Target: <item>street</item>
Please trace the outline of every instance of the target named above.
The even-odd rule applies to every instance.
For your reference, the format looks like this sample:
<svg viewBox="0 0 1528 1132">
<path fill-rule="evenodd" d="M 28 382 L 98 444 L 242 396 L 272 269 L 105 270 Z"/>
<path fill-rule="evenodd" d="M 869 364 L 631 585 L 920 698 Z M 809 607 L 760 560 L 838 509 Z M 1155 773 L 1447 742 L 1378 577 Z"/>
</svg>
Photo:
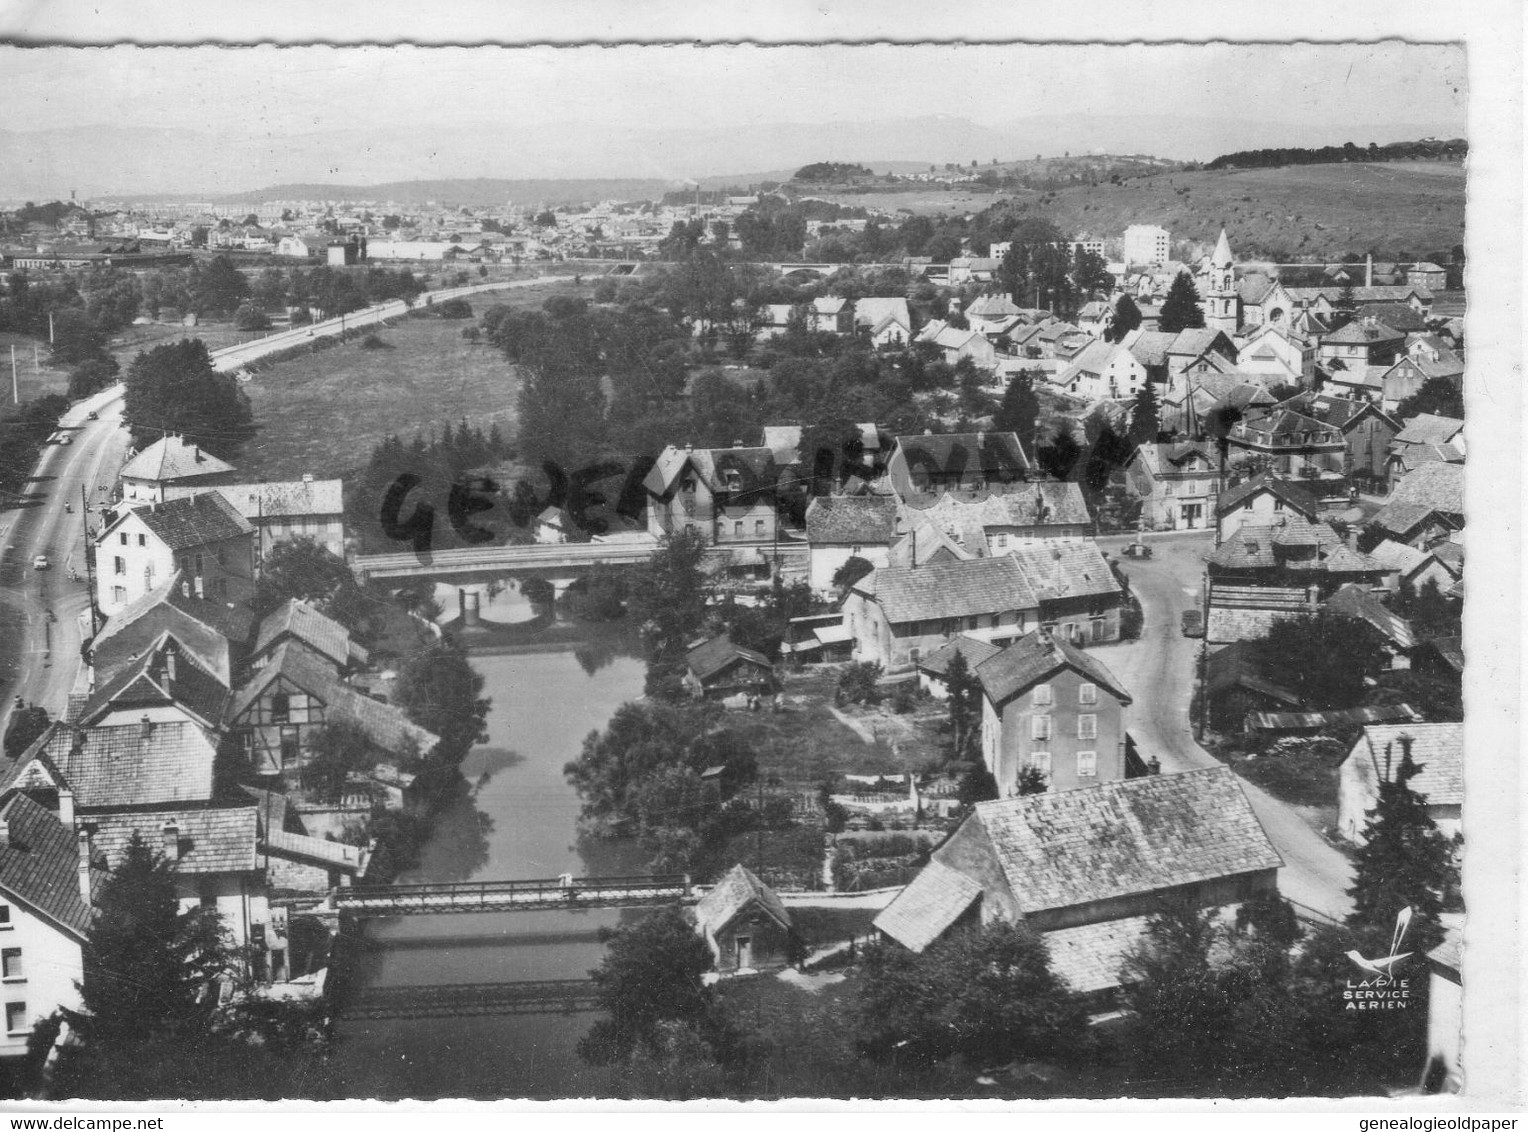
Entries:
<svg viewBox="0 0 1528 1132">
<path fill-rule="evenodd" d="M 1121 559 L 1122 567 L 1142 605 L 1145 617 L 1141 640 L 1088 648 L 1119 677 L 1134 700 L 1125 713 L 1127 729 L 1136 737 L 1143 758 L 1158 757 L 1166 774 L 1222 765 L 1195 740 L 1189 713 L 1202 640 L 1183 637 L 1179 620 L 1183 610 L 1200 607 L 1204 556 L 1213 546 L 1212 531 L 1144 535 L 1143 540 L 1154 550 L 1152 559 Z M 1342 918 L 1350 909 L 1351 864 L 1344 855 L 1321 838 L 1293 809 L 1243 779 L 1241 785 L 1271 840 L 1285 861 L 1279 875 L 1280 892 L 1289 900 L 1329 917 Z M 1115 559 L 1133 536 L 1099 538 L 1100 546 Z"/>
</svg>

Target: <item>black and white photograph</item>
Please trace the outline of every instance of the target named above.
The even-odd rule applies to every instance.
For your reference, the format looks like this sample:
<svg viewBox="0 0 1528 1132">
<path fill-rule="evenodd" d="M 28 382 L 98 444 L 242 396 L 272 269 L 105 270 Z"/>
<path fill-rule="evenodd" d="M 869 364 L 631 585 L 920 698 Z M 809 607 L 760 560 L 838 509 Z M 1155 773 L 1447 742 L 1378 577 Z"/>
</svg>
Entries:
<svg viewBox="0 0 1528 1132">
<path fill-rule="evenodd" d="M 91 38 L 42 19 L 0 29 L 0 1083 L 7 1108 L 234 1100 L 252 1112 L 290 1101 L 1253 1102 L 1520 1105 L 1517 919 L 1521 99 L 1482 131 L 1481 99 L 1507 64 L 1483 65 L 1478 17 L 1436 9 L 1428 33 L 1334 35 L 1304 8 L 1277 39 L 1239 37 L 1232 19 L 1126 42 L 960 25 L 926 39 L 857 37 L 793 11 L 802 34 L 702 30 L 667 41 L 366 34 Z"/>
</svg>

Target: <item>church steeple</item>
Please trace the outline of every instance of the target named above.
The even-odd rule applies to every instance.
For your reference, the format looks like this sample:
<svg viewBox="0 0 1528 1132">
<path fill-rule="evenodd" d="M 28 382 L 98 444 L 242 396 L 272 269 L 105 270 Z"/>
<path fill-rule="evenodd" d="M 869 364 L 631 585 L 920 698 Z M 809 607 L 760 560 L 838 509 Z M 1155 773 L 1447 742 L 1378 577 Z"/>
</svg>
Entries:
<svg viewBox="0 0 1528 1132">
<path fill-rule="evenodd" d="M 1235 335 L 1239 325 L 1239 304 L 1235 281 L 1234 262 L 1226 230 L 1222 228 L 1215 250 L 1210 260 L 1209 284 L 1205 298 L 1205 321 L 1208 328 L 1223 330 L 1229 335 Z"/>
</svg>

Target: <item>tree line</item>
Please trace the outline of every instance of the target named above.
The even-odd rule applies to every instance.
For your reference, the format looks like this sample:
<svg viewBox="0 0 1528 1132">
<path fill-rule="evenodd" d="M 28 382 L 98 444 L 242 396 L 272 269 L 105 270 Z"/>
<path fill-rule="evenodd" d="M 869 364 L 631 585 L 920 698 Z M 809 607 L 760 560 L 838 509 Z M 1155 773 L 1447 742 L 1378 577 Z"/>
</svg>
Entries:
<svg viewBox="0 0 1528 1132">
<path fill-rule="evenodd" d="M 1468 155 L 1468 142 L 1464 139 L 1424 139 L 1415 141 L 1390 143 L 1382 146 L 1371 142 L 1365 148 L 1348 141 L 1341 146 L 1264 148 L 1219 155 L 1204 167 L 1211 170 L 1234 168 L 1263 168 L 1291 165 L 1322 164 L 1348 162 L 1384 162 L 1426 160 L 1464 160 Z"/>
</svg>

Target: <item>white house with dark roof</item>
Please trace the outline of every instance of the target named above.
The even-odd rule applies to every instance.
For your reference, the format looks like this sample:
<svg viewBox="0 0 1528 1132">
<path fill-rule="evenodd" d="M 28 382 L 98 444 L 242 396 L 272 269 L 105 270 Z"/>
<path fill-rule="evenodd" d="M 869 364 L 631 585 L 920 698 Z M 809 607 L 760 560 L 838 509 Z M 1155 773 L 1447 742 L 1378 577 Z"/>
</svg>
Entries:
<svg viewBox="0 0 1528 1132">
<path fill-rule="evenodd" d="M 742 447 L 707 449 L 669 445 L 660 454 L 642 482 L 647 496 L 647 523 L 649 532 L 657 537 L 689 531 L 701 536 L 709 544 L 771 543 L 778 535 L 780 519 L 776 504 L 778 483 L 782 470 L 769 447 Z"/>
<path fill-rule="evenodd" d="M 118 475 L 121 498 L 129 505 L 164 502 L 168 488 L 208 487 L 226 481 L 235 470 L 232 466 L 179 436 L 168 434 L 132 456 L 123 466 Z"/>
<path fill-rule="evenodd" d="M 1133 699 L 1118 680 L 1099 660 L 1052 635 L 1034 631 L 980 661 L 972 668 L 982 688 L 982 749 L 984 762 L 1004 795 L 1014 793 L 1019 774 L 1028 768 L 1045 774 L 1049 790 L 1064 790 L 1098 785 L 1127 777 L 1124 709 Z"/>
<path fill-rule="evenodd" d="M 1144 939 L 1148 921 L 1166 898 L 1201 908 L 1225 909 L 1276 892 L 1276 872 L 1283 864 L 1230 768 L 1218 767 L 1180 774 L 1156 775 L 1113 782 L 1089 789 L 1055 791 L 982 803 L 933 854 L 928 865 L 873 921 L 881 935 L 919 953 L 952 931 L 997 922 L 1023 922 L 1045 938 L 1053 970 L 1080 993 L 1103 996 L 1117 988 L 1125 954 Z"/>
<path fill-rule="evenodd" d="M 979 431 L 973 433 L 919 434 L 896 437 L 887 465 L 887 479 L 893 492 L 903 501 L 919 494 L 995 489 L 1028 481 L 1033 467 L 1014 432 Z"/>
<path fill-rule="evenodd" d="M 96 605 L 109 617 L 157 587 L 178 569 L 195 595 L 220 602 L 246 602 L 253 592 L 255 528 L 216 491 L 191 497 L 144 505 L 123 511 L 105 525 L 95 541 Z"/>
<path fill-rule="evenodd" d="M 854 306 L 854 325 L 857 332 L 866 335 L 875 346 L 904 346 L 911 340 L 913 333 L 913 323 L 906 297 L 868 297 L 857 300 Z"/>
<path fill-rule="evenodd" d="M 1096 340 L 1085 346 L 1073 356 L 1050 382 L 1069 395 L 1088 401 L 1134 398 L 1149 379 L 1146 369 L 1131 351 L 1119 344 Z"/>
<path fill-rule="evenodd" d="M 1298 482 L 1261 474 L 1228 489 L 1216 496 L 1214 508 L 1219 540 L 1223 542 L 1231 538 L 1244 526 L 1268 527 L 1289 516 L 1296 516 L 1313 523 L 1319 514 L 1318 500 Z"/>
<path fill-rule="evenodd" d="M 345 553 L 344 517 L 342 496 L 343 482 L 339 479 L 317 479 L 305 475 L 301 480 L 217 485 L 212 488 L 224 497 L 256 530 L 256 551 L 261 559 L 276 545 L 301 539 L 311 540 L 337 557 L 343 558 Z M 196 485 L 175 484 L 166 486 L 163 497 L 168 500 L 201 494 L 210 489 Z"/>
<path fill-rule="evenodd" d="M 1152 530 L 1203 529 L 1213 508 L 1218 476 L 1218 471 L 1209 446 L 1201 442 L 1139 444 L 1125 464 L 1126 489 L 1142 504 L 1141 522 Z"/>
<path fill-rule="evenodd" d="M 1402 737 L 1411 739 L 1411 758 L 1421 771 L 1409 782 L 1412 789 L 1425 798 L 1427 809 L 1440 831 L 1450 838 L 1461 833 L 1464 786 L 1463 750 L 1464 724 L 1455 722 L 1366 726 L 1339 767 L 1338 831 L 1346 840 L 1361 846 L 1369 813 L 1378 803 L 1380 783 L 1392 781 L 1403 756 Z"/>
</svg>

